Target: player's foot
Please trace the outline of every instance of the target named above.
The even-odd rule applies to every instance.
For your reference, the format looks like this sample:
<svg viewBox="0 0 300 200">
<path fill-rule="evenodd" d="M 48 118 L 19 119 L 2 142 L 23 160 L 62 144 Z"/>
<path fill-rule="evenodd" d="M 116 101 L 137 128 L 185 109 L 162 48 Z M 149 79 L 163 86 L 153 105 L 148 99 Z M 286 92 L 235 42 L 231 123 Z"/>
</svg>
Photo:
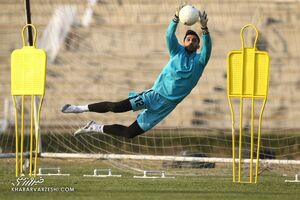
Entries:
<svg viewBox="0 0 300 200">
<path fill-rule="evenodd" d="M 87 134 L 96 133 L 100 133 L 104 131 L 102 129 L 103 125 L 98 125 L 95 121 L 91 121 L 89 122 L 83 127 L 78 129 L 74 134 L 74 136 L 82 135 Z"/>
<path fill-rule="evenodd" d="M 62 107 L 61 112 L 66 113 L 81 113 L 85 111 L 86 110 L 82 109 L 82 106 L 79 106 L 67 104 Z"/>
</svg>

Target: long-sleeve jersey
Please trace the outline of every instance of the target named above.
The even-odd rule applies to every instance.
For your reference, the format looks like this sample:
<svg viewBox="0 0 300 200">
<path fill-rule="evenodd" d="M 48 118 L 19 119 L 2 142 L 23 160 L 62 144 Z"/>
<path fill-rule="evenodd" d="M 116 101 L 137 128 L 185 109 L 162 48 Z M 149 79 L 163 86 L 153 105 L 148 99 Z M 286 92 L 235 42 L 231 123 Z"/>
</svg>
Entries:
<svg viewBox="0 0 300 200">
<path fill-rule="evenodd" d="M 208 61 L 210 57 L 212 47 L 210 35 L 208 34 L 203 35 L 202 38 L 203 44 L 200 53 L 193 52 L 192 54 L 188 53 L 184 46 L 179 44 L 175 34 L 178 22 L 171 21 L 167 30 L 166 36 L 167 46 L 169 51 L 170 57 L 169 61 L 160 74 L 153 85 L 152 89 L 158 93 L 171 101 L 178 103 L 182 101 L 192 90 L 197 84 Z"/>
</svg>

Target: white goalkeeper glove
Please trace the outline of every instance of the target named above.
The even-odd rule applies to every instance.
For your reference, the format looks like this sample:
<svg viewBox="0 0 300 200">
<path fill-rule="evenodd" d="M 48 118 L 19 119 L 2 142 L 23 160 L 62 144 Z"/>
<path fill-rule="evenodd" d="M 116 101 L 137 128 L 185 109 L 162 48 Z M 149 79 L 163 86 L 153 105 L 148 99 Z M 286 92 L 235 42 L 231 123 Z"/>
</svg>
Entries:
<svg viewBox="0 0 300 200">
<path fill-rule="evenodd" d="M 202 29 L 206 29 L 207 28 L 207 24 L 208 20 L 207 15 L 205 11 L 204 10 L 202 14 L 200 10 L 199 11 L 199 18 L 200 24 Z"/>
<path fill-rule="evenodd" d="M 176 8 L 175 17 L 179 18 L 179 13 L 182 8 L 186 5 L 188 4 L 184 2 L 181 2 L 183 3 L 179 3 L 181 4 Z"/>
</svg>

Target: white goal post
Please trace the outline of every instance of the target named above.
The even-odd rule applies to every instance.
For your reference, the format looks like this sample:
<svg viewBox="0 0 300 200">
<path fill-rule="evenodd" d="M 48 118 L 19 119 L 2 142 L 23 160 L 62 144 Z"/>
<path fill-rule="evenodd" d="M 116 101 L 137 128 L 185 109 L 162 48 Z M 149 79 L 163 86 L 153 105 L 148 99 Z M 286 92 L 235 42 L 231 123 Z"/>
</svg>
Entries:
<svg viewBox="0 0 300 200">
<path fill-rule="evenodd" d="M 156 156 L 146 155 L 112 154 L 94 154 L 72 153 L 45 153 L 47 152 L 39 154 L 43 158 L 62 158 L 85 159 L 111 159 L 116 160 L 120 159 L 135 160 L 142 160 L 169 161 L 177 161 L 200 162 L 206 162 L 227 163 L 232 163 L 232 158 L 228 158 L 206 157 L 194 157 L 172 156 Z M 259 162 L 262 163 L 272 164 L 289 165 L 300 165 L 300 160 L 286 160 L 266 159 L 260 159 Z M 242 159 L 243 164 L 244 163 L 250 163 L 250 159 Z M 256 159 L 252 161 L 254 162 L 252 163 L 256 163 Z M 238 163 L 238 159 L 234 159 L 237 161 Z"/>
</svg>

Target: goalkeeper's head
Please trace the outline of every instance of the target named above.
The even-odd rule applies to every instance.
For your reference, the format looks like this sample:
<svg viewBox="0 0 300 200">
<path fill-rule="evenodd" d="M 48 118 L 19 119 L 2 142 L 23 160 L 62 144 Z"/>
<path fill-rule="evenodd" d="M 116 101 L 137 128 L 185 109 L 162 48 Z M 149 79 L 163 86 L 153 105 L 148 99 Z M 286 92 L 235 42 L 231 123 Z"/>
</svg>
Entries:
<svg viewBox="0 0 300 200">
<path fill-rule="evenodd" d="M 188 30 L 185 35 L 183 42 L 184 46 L 185 47 L 187 51 L 192 52 L 198 51 L 196 50 L 199 49 L 200 45 L 200 39 L 196 32 L 195 32 L 192 30 Z"/>
</svg>

